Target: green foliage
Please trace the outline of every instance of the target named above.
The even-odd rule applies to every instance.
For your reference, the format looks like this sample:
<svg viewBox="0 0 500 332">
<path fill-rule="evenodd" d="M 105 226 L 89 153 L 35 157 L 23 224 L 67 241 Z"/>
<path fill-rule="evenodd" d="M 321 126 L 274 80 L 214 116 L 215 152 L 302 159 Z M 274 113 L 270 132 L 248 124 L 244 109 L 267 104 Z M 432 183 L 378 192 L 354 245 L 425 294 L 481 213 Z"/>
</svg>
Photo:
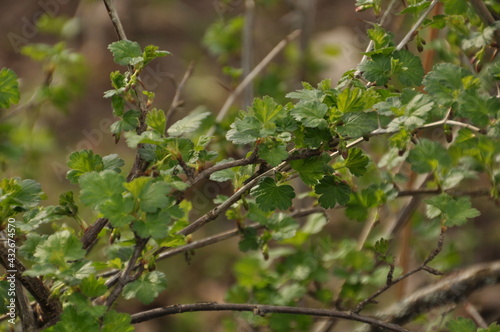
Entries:
<svg viewBox="0 0 500 332">
<path fill-rule="evenodd" d="M 0 71 L 0 108 L 8 108 L 12 105 L 18 103 L 20 98 L 19 88 L 17 80 L 17 76 L 14 71 L 3 67 Z"/>
<path fill-rule="evenodd" d="M 141 275 L 138 279 L 126 285 L 123 290 L 123 295 L 126 299 L 135 298 L 139 299 L 142 303 L 148 304 L 154 301 L 159 294 L 166 288 L 166 281 L 165 276 L 162 272 L 156 271 L 152 271 L 154 272 L 145 273 Z"/>
<path fill-rule="evenodd" d="M 295 196 L 294 190 L 292 186 L 286 185 L 278 185 L 271 177 L 266 177 L 261 180 L 257 186 L 253 188 L 251 194 L 255 197 L 260 209 L 264 211 L 272 211 L 278 209 L 285 210 L 292 206 L 292 200 Z"/>
</svg>

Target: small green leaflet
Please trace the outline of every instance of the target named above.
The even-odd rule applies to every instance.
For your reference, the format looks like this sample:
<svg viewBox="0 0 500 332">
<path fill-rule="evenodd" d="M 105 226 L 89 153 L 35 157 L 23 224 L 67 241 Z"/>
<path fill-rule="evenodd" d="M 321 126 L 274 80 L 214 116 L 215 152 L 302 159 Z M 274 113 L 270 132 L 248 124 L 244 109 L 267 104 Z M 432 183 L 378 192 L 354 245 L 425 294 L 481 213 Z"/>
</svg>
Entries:
<svg viewBox="0 0 500 332">
<path fill-rule="evenodd" d="M 268 141 L 259 145 L 258 155 L 263 159 L 270 165 L 274 167 L 280 164 L 284 160 L 288 157 L 288 153 L 286 149 L 286 145 L 282 143 L 275 141 Z"/>
<path fill-rule="evenodd" d="M 337 97 L 337 107 L 339 111 L 343 114 L 348 112 L 352 112 L 363 111 L 365 108 L 365 97 L 361 89 L 355 88 L 350 89 L 344 89 Z"/>
<path fill-rule="evenodd" d="M 264 124 L 275 121 L 283 115 L 282 113 L 283 107 L 273 100 L 275 99 L 265 95 L 262 99 L 258 98 L 255 98 L 252 105 L 252 109 L 254 113 L 256 118 L 260 123 Z"/>
<path fill-rule="evenodd" d="M 355 176 L 359 177 L 365 174 L 367 170 L 367 166 L 369 162 L 369 158 L 363 154 L 363 151 L 359 148 L 351 148 L 348 153 L 348 158 L 344 161 L 344 166 L 348 168 L 351 173 Z"/>
<path fill-rule="evenodd" d="M 143 53 L 144 65 L 148 64 L 151 61 L 156 58 L 172 54 L 169 51 L 159 50 L 159 47 L 154 45 L 149 45 L 147 46 L 146 46 Z"/>
<path fill-rule="evenodd" d="M 103 277 L 96 278 L 95 274 L 91 274 L 91 275 L 85 278 L 81 281 L 80 288 L 81 292 L 86 296 L 91 298 L 93 297 L 97 297 L 105 294 L 107 290 L 107 286 L 105 285 L 105 281 Z"/>
<path fill-rule="evenodd" d="M 290 185 L 277 185 L 275 181 L 271 177 L 266 177 L 260 181 L 258 186 L 254 187 L 251 191 L 251 195 L 256 198 L 256 202 L 262 211 L 272 211 L 278 209 L 285 210 L 291 207 L 292 203 L 292 199 L 296 196 L 293 189 Z"/>
<path fill-rule="evenodd" d="M 90 320 L 87 313 L 81 312 L 72 305 L 67 305 L 64 309 L 59 321 L 56 325 L 44 330 L 44 332 L 63 332 L 72 331 L 76 332 L 91 331 L 99 331 L 99 325 L 96 319 L 92 318 L 92 316 Z"/>
<path fill-rule="evenodd" d="M 150 213 L 146 214 L 145 220 L 138 220 L 134 222 L 133 227 L 134 231 L 136 231 L 138 235 L 144 238 L 151 237 L 154 239 L 161 239 L 165 238 L 168 234 L 169 230 L 167 226 L 170 224 L 171 218 L 170 213 L 166 210 L 162 210 L 156 213 Z"/>
<path fill-rule="evenodd" d="M 260 245 L 259 243 L 259 239 L 256 228 L 246 227 L 248 228 L 243 228 L 241 231 L 241 238 L 238 244 L 241 252 L 245 252 L 259 249 Z"/>
<path fill-rule="evenodd" d="M 291 115 L 298 121 L 302 123 L 305 127 L 318 128 L 323 128 L 327 127 L 327 123 L 324 117 L 328 110 L 328 106 L 318 101 L 310 101 L 308 102 L 299 102 L 291 112 Z"/>
<path fill-rule="evenodd" d="M 346 137 L 355 138 L 365 135 L 378 128 L 379 124 L 377 114 L 376 112 L 350 112 L 343 115 L 341 119 L 342 119 L 343 124 L 336 127 L 336 129 L 339 134 Z"/>
<path fill-rule="evenodd" d="M 132 197 L 128 196 L 124 197 L 121 193 L 116 193 L 107 200 L 98 206 L 98 211 L 102 213 L 105 218 L 108 218 L 112 226 L 117 228 L 122 227 L 129 226 L 127 225 L 135 219 L 131 214 L 134 209 L 134 201 Z"/>
<path fill-rule="evenodd" d="M 425 76 L 422 83 L 425 87 L 425 90 L 432 96 L 434 96 L 437 103 L 447 107 L 451 106 L 455 102 L 460 98 L 462 93 L 467 89 L 479 88 L 480 81 L 475 78 L 464 68 L 450 63 L 442 63 L 434 66 L 432 71 Z"/>
<path fill-rule="evenodd" d="M 397 52 L 394 52 L 393 59 L 398 60 L 401 66 L 397 72 L 393 72 L 397 77 L 402 84 L 406 86 L 418 86 L 421 84 L 424 74 L 424 70 L 421 61 L 419 57 L 406 50 L 402 50 Z"/>
<path fill-rule="evenodd" d="M 260 133 L 261 125 L 258 120 L 254 117 L 250 116 L 246 116 L 242 119 L 236 119 L 231 125 L 231 129 L 226 133 L 226 138 L 236 144 L 246 144 L 254 142 L 260 137 Z"/>
<path fill-rule="evenodd" d="M 95 172 L 84 173 L 79 179 L 80 191 L 80 199 L 83 204 L 94 207 L 97 207 L 110 199 L 114 194 L 121 194 L 124 190 L 123 184 L 126 182 L 124 177 L 111 170 L 106 170 L 99 173 Z"/>
<path fill-rule="evenodd" d="M 318 200 L 321 206 L 326 209 L 335 207 L 336 204 L 344 205 L 348 203 L 350 199 L 351 190 L 348 184 L 334 176 L 325 176 L 315 187 L 315 194 L 321 195 Z"/>
<path fill-rule="evenodd" d="M 318 183 L 318 181 L 322 179 L 325 174 L 330 174 L 333 172 L 333 168 L 327 164 L 331 161 L 331 157 L 327 154 L 323 154 L 317 157 L 312 157 L 304 159 L 294 160 L 290 162 L 291 167 L 295 170 L 299 172 L 299 175 L 303 182 L 308 185 L 314 185 Z"/>
<path fill-rule="evenodd" d="M 78 238 L 66 230 L 58 232 L 51 235 L 44 241 L 39 244 L 36 249 L 34 255 L 38 264 L 49 264 L 59 266 L 65 266 L 67 261 L 75 261 L 84 258 L 86 251 L 81 247 L 81 243 Z"/>
<path fill-rule="evenodd" d="M 140 46 L 137 42 L 126 40 L 122 40 L 120 41 L 114 42 L 108 45 L 108 49 L 112 52 L 114 58 L 114 62 L 118 64 L 123 66 L 132 65 L 132 66 L 144 60 L 142 51 Z"/>
<path fill-rule="evenodd" d="M 156 271 L 152 271 L 154 272 L 144 273 L 136 280 L 124 286 L 122 293 L 125 299 L 137 298 L 138 299 L 145 304 L 149 304 L 154 301 L 159 294 L 166 288 L 166 281 L 165 276 L 162 272 Z"/>
<path fill-rule="evenodd" d="M 103 326 L 101 332 L 131 332 L 135 331 L 134 327 L 131 324 L 131 315 L 124 313 L 120 313 L 113 310 L 109 310 L 104 316 L 103 321 Z"/>
<path fill-rule="evenodd" d="M 450 332 L 476 332 L 477 328 L 474 322 L 470 319 L 462 317 L 460 317 L 448 322 L 446 325 Z"/>
<path fill-rule="evenodd" d="M 67 172 L 66 178 L 72 183 L 77 183 L 80 176 L 86 173 L 94 171 L 99 172 L 103 170 L 111 170 L 118 173 L 122 170 L 120 168 L 124 165 L 124 161 L 119 158 L 117 154 L 111 154 L 101 158 L 101 156 L 95 154 L 90 150 L 82 150 L 80 151 L 76 151 L 71 154 L 69 158 L 68 165 L 71 169 L 71 170 Z"/>
<path fill-rule="evenodd" d="M 443 146 L 436 142 L 432 141 L 428 139 L 421 139 L 420 141 L 410 153 L 408 158 L 408 162 L 412 165 L 413 170 L 418 173 L 426 173 L 434 171 L 439 167 L 446 167 L 450 166 L 452 160 L 447 150 Z"/>
<path fill-rule="evenodd" d="M 163 135 L 165 131 L 166 125 L 166 119 L 164 111 L 160 109 L 153 108 L 146 116 L 146 120 L 145 120 L 147 125 L 160 134 Z"/>
<path fill-rule="evenodd" d="M 387 84 L 391 75 L 391 59 L 389 56 L 381 54 L 375 54 L 370 57 L 372 58 L 366 60 L 359 65 L 358 69 L 363 72 L 363 77 L 367 80 L 371 82 L 375 82 L 379 86 Z"/>
<path fill-rule="evenodd" d="M 205 112 L 198 114 L 191 114 L 176 122 L 166 131 L 171 136 L 178 137 L 186 133 L 192 132 L 199 128 L 201 122 L 211 114 L 210 112 Z"/>
<path fill-rule="evenodd" d="M 20 98 L 19 88 L 17 80 L 17 76 L 14 71 L 3 67 L 0 71 L 0 108 L 8 109 L 12 105 L 18 103 Z"/>
<path fill-rule="evenodd" d="M 158 208 L 166 207 L 169 203 L 169 199 L 167 195 L 170 191 L 170 186 L 165 182 L 153 182 L 154 178 L 144 177 L 138 177 L 130 182 L 124 183 L 124 187 L 130 192 L 139 203 L 142 211 L 153 213 L 157 211 Z"/>
<path fill-rule="evenodd" d="M 466 0 L 445 0 L 443 1 L 444 5 L 445 13 L 449 15 L 459 15 L 464 14 L 467 12 L 468 6 L 468 1 Z"/>
<path fill-rule="evenodd" d="M 441 194 L 425 201 L 427 205 L 427 216 L 430 218 L 434 218 L 440 216 L 442 221 L 444 221 L 445 225 L 449 227 L 463 225 L 469 219 L 474 218 L 480 215 L 480 212 L 476 209 L 471 207 L 470 197 L 461 197 L 456 199 L 446 194 Z"/>
<path fill-rule="evenodd" d="M 488 326 L 488 328 L 479 328 L 477 332 L 500 332 L 500 325 L 499 325 L 495 322 Z"/>
</svg>

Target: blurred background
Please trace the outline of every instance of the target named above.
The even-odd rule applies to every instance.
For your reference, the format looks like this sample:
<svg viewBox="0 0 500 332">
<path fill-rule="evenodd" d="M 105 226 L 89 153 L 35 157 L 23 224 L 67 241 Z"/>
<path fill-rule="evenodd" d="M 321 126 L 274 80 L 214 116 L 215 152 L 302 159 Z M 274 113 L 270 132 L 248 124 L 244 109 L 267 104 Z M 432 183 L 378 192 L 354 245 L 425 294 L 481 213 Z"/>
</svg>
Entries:
<svg viewBox="0 0 500 332">
<path fill-rule="evenodd" d="M 300 87 L 303 80 L 315 85 L 323 78 L 331 78 L 334 86 L 344 72 L 356 67 L 368 42 L 365 31 L 378 19 L 368 12 L 356 12 L 354 1 L 336 0 L 116 0 L 116 5 L 128 38 L 144 46 L 152 44 L 173 54 L 156 60 L 141 75 L 145 86 L 156 93 L 154 107 L 169 110 L 176 88 L 192 63 L 193 71 L 182 91 L 183 104 L 175 111 L 170 123 L 197 109 L 207 109 L 216 116 L 230 93 L 249 69 L 256 65 L 283 39 L 294 30 L 301 29 L 302 35 L 287 45 L 258 76 L 252 87 L 239 98 L 222 124 L 228 126 L 237 111 L 245 108 L 252 96 L 270 95 L 281 102 L 285 102 L 284 94 Z M 67 157 L 73 150 L 90 149 L 101 155 L 116 153 L 126 161 L 125 171 L 130 167 L 135 151 L 128 148 L 123 140 L 115 143 L 108 126 L 114 122 L 110 101 L 102 97 L 110 87 L 109 72 L 123 69 L 114 63 L 107 45 L 118 39 L 102 1 L 41 0 L 36 2 L 16 1 L 1 1 L 0 24 L 0 67 L 12 68 L 20 78 L 21 103 L 0 116 L 0 177 L 19 176 L 38 180 L 48 196 L 46 204 L 56 204 L 60 192 L 77 189 L 65 179 Z M 158 268 L 166 273 L 169 284 L 165 295 L 147 307 L 136 301 L 122 302 L 120 309 L 131 313 L 161 305 L 207 301 L 223 301 L 229 286 L 234 280 L 231 267 L 238 257 L 236 238 L 198 251 L 189 259 L 174 256 Z M 450 264 L 460 261 L 464 264 L 498 259 L 500 232 L 488 232 L 489 219 L 497 210 L 491 202 L 475 200 L 476 205 L 483 213 L 472 227 L 451 238 L 461 243 L 459 249 L 452 240 L 445 254 Z M 137 331 L 226 331 L 221 321 L 232 314 L 216 313 L 198 313 L 172 316 L 136 325 Z M 329 229 L 337 238 L 357 236 L 362 226 L 337 217 Z M 199 201 L 200 211 L 208 209 L 207 197 L 215 195 L 205 183 L 193 196 Z M 404 33 L 407 23 L 398 16 L 389 16 L 385 24 L 386 28 L 397 27 Z M 245 38 L 245 17 L 253 22 Z M 432 232 L 434 239 L 435 231 L 422 226 L 417 232 Z M 39 43 L 50 45 L 27 48 L 22 47 Z M 90 214 L 83 215 L 90 222 L 95 217 Z M 492 297 L 485 293 L 482 300 Z"/>
</svg>

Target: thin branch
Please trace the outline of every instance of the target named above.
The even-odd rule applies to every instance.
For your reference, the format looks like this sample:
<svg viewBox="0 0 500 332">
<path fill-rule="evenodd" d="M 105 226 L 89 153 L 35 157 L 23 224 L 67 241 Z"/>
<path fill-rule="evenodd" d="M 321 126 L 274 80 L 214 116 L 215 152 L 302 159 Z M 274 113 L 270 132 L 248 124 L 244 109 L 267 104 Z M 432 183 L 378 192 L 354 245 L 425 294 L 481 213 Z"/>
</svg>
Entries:
<svg viewBox="0 0 500 332">
<path fill-rule="evenodd" d="M 114 4 L 114 0 L 103 0 L 109 15 L 114 28 L 120 40 L 127 40 L 127 38 L 120 19 L 117 12 Z"/>
<path fill-rule="evenodd" d="M 380 319 L 388 320 L 392 323 L 402 325 L 408 323 L 414 318 L 424 313 L 440 307 L 459 303 L 472 293 L 477 290 L 487 286 L 500 284 L 500 260 L 494 262 L 478 264 L 451 274 L 443 278 L 439 281 L 416 292 L 401 302 L 394 305 L 384 312 L 377 315 Z M 367 331 L 374 332 L 383 331 L 377 328 L 372 328 Z"/>
<path fill-rule="evenodd" d="M 133 280 L 131 273 L 136 265 L 136 263 L 147 243 L 149 239 L 140 238 L 136 238 L 136 244 L 134 248 L 134 251 L 126 267 L 122 272 L 119 277 L 117 281 L 118 281 L 116 285 L 112 290 L 110 295 L 106 298 L 105 305 L 109 307 L 114 303 L 122 291 L 125 285 Z"/>
<path fill-rule="evenodd" d="M 437 246 L 433 251 L 424 261 L 422 265 L 411 271 L 389 282 L 384 286 L 371 295 L 367 298 L 356 305 L 352 310 L 353 313 L 358 313 L 364 309 L 369 303 L 373 303 L 375 298 L 376 298 L 380 295 L 399 282 L 420 271 L 424 270 L 428 272 L 432 273 L 433 269 L 430 270 L 426 269 L 426 265 L 436 257 L 441 251 L 443 246 L 444 240 L 444 235 L 446 231 L 446 227 L 442 227 L 440 235 Z"/>
<path fill-rule="evenodd" d="M 236 99 L 246 87 L 246 86 L 252 82 L 255 78 L 272 60 L 287 44 L 299 36 L 300 32 L 301 31 L 297 30 L 291 33 L 287 36 L 274 47 L 248 75 L 241 82 L 232 92 L 227 99 L 216 118 L 216 123 L 220 123 L 227 113 L 229 109 Z M 215 130 L 215 125 L 207 133 L 208 136 L 212 135 Z"/>
<path fill-rule="evenodd" d="M 254 0 L 245 0 L 245 9 L 244 26 L 242 39 L 243 39 L 242 61 L 243 77 L 247 77 L 251 73 L 251 69 L 253 65 L 253 36 L 255 16 L 255 4 Z M 244 109 L 251 104 L 253 97 L 253 88 L 252 84 L 248 84 L 245 88 L 243 92 L 243 101 L 242 108 Z"/>
<path fill-rule="evenodd" d="M 470 196 L 474 197 L 489 196 L 491 193 L 489 189 L 459 189 L 453 188 L 448 190 L 434 189 L 427 189 L 405 190 L 399 191 L 397 195 L 399 197 L 411 196 L 430 195 L 435 195 L 444 192 L 452 196 Z"/>
<path fill-rule="evenodd" d="M 180 82 L 176 87 L 175 95 L 174 96 L 171 104 L 167 112 L 166 113 L 166 121 L 168 122 L 169 119 L 172 113 L 179 107 L 184 103 L 181 99 L 182 91 L 184 87 L 185 84 L 192 74 L 194 69 L 194 62 L 190 62 L 190 63 Z"/>
<path fill-rule="evenodd" d="M 414 36 L 415 31 L 417 30 L 427 16 L 437 4 L 438 4 L 439 0 L 433 0 L 431 4 L 429 6 L 415 23 L 410 29 L 406 35 L 397 46 L 395 50 L 400 50 L 404 48 L 406 45 Z"/>
<path fill-rule="evenodd" d="M 205 303 L 183 304 L 173 305 L 154 309 L 142 312 L 132 315 L 132 323 L 135 324 L 161 317 L 168 315 L 202 311 L 247 311 L 252 312 L 256 315 L 263 316 L 269 313 L 293 314 L 323 317 L 334 317 L 352 321 L 356 321 L 380 327 L 390 331 L 403 332 L 410 332 L 408 330 L 396 325 L 383 322 L 373 318 L 352 313 L 332 310 L 306 308 L 300 307 L 279 306 L 252 304 L 239 304 L 229 303 L 203 302 Z"/>
</svg>

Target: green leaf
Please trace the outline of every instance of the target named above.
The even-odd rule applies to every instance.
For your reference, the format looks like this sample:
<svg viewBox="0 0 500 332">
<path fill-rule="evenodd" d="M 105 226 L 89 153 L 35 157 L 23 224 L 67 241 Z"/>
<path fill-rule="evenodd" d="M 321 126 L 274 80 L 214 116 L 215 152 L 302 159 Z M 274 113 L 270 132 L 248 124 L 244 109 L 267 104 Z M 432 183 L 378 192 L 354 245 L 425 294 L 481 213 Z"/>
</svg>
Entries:
<svg viewBox="0 0 500 332">
<path fill-rule="evenodd" d="M 437 102 L 442 105 L 448 107 L 458 100 L 462 94 L 466 89 L 475 88 L 479 88 L 479 80 L 472 77 L 466 69 L 450 63 L 442 63 L 434 66 L 432 71 L 425 76 L 422 83 L 425 85 L 425 89 L 430 95 L 435 97 Z"/>
<path fill-rule="evenodd" d="M 167 206 L 170 202 L 167 195 L 170 191 L 170 186 L 165 182 L 153 182 L 153 178 L 144 177 L 140 177 L 124 184 L 125 188 L 138 200 L 142 211 L 153 213 L 157 211 L 157 209 Z"/>
<path fill-rule="evenodd" d="M 443 146 L 436 142 L 432 141 L 428 139 L 421 139 L 419 143 L 411 150 L 408 158 L 408 162 L 412 165 L 413 170 L 418 173 L 426 173 L 434 171 L 440 167 L 446 167 L 450 166 L 451 162 L 451 158 L 447 150 Z"/>
<path fill-rule="evenodd" d="M 111 154 L 106 156 L 105 155 L 102 159 L 103 165 L 103 170 L 111 170 L 116 172 L 119 173 L 121 172 L 121 167 L 125 164 L 123 160 L 116 154 Z"/>
<path fill-rule="evenodd" d="M 317 184 L 319 180 L 323 178 L 325 174 L 330 174 L 333 172 L 333 168 L 327 164 L 331 161 L 331 157 L 326 153 L 316 157 L 312 157 L 304 159 L 292 160 L 289 165 L 300 174 L 299 175 L 303 182 L 308 185 L 313 185 Z"/>
<path fill-rule="evenodd" d="M 77 237 L 73 235 L 68 231 L 64 230 L 53 234 L 48 237 L 47 240 L 39 244 L 36 249 L 34 255 L 38 263 L 48 263 L 57 266 L 65 266 L 67 261 L 75 261 L 84 258 L 86 251 L 82 247 L 81 243 Z"/>
<path fill-rule="evenodd" d="M 128 196 L 124 197 L 121 193 L 116 193 L 109 197 L 109 199 L 105 201 L 98 206 L 98 210 L 102 213 L 105 218 L 108 218 L 112 226 L 117 228 L 126 226 L 130 224 L 135 218 L 131 214 L 134 209 L 134 202 L 133 198 Z"/>
<path fill-rule="evenodd" d="M 131 315 L 124 313 L 120 313 L 113 310 L 109 310 L 104 316 L 103 320 L 103 324 L 101 332 L 131 332 L 135 331 L 134 327 L 131 324 Z"/>
<path fill-rule="evenodd" d="M 260 157 L 266 161 L 270 165 L 274 167 L 279 164 L 288 157 L 288 153 L 286 149 L 286 145 L 282 143 L 275 141 L 268 141 L 259 145 L 258 153 Z"/>
<path fill-rule="evenodd" d="M 149 111 L 146 117 L 146 124 L 161 135 L 165 134 L 166 123 L 166 119 L 164 111 L 160 109 L 153 108 L 151 111 Z"/>
<path fill-rule="evenodd" d="M 427 216 L 430 218 L 434 218 L 440 216 L 442 221 L 444 221 L 445 225 L 449 227 L 462 225 L 467 222 L 468 219 L 474 218 L 480 215 L 480 212 L 476 209 L 471 207 L 470 197 L 461 197 L 456 199 L 446 194 L 441 194 L 425 201 L 428 205 L 427 210 Z"/>
<path fill-rule="evenodd" d="M 354 148 L 349 150 L 348 157 L 345 161 L 344 166 L 348 168 L 351 173 L 355 176 L 359 177 L 365 174 L 367 170 L 367 166 L 369 162 L 369 158 L 365 155 L 364 155 L 362 150 L 358 148 Z"/>
<path fill-rule="evenodd" d="M 381 54 L 373 54 L 370 59 L 368 59 L 361 63 L 358 67 L 359 70 L 363 72 L 363 77 L 367 80 L 371 82 L 375 82 L 379 86 L 387 84 L 389 80 L 391 73 L 391 59 L 389 56 Z"/>
<path fill-rule="evenodd" d="M 296 196 L 294 192 L 293 187 L 286 185 L 277 185 L 275 181 L 271 177 L 266 177 L 260 181 L 258 186 L 254 187 L 251 191 L 251 195 L 256 198 L 256 202 L 261 210 L 266 211 L 272 211 L 278 209 L 285 210 L 291 207 L 292 203 L 292 199 Z"/>
<path fill-rule="evenodd" d="M 252 109 L 257 120 L 263 124 L 276 121 L 278 118 L 282 117 L 283 113 L 283 106 L 279 105 L 274 99 L 268 96 L 264 96 L 262 99 L 258 98 L 255 98 L 252 105 Z"/>
<path fill-rule="evenodd" d="M 248 228 L 243 228 L 241 232 L 241 238 L 238 244 L 239 246 L 239 250 L 243 252 L 251 251 L 259 249 L 260 245 L 259 243 L 259 239 L 257 234 L 257 230 L 254 228 L 246 227 Z"/>
<path fill-rule="evenodd" d="M 165 276 L 162 272 L 156 271 L 152 271 L 154 272 L 144 273 L 136 280 L 124 286 L 122 293 L 125 299 L 137 298 L 138 299 L 145 304 L 149 304 L 153 302 L 158 296 L 166 287 L 166 281 Z"/>
<path fill-rule="evenodd" d="M 17 76 L 15 72 L 11 70 L 3 67 L 0 71 L 0 108 L 8 109 L 12 105 L 18 103 L 20 98 L 19 88 L 17 80 Z"/>
<path fill-rule="evenodd" d="M 374 112 L 364 113 L 366 112 L 350 112 L 343 115 L 341 119 L 344 124 L 337 126 L 336 130 L 340 135 L 352 138 L 360 137 L 364 135 L 369 133 L 378 128 L 379 124 L 377 114 Z"/>
<path fill-rule="evenodd" d="M 108 45 L 108 49 L 112 52 L 114 58 L 114 62 L 118 64 L 123 66 L 132 65 L 132 66 L 144 60 L 143 57 L 143 53 L 140 46 L 137 42 L 126 40 L 122 40 L 120 41 L 114 42 Z"/>
<path fill-rule="evenodd" d="M 151 237 L 155 239 L 161 239 L 165 238 L 168 234 L 169 230 L 167 226 L 171 223 L 171 216 L 168 210 L 161 210 L 156 213 L 150 213 L 146 214 L 145 220 L 139 220 L 133 223 L 133 228 L 138 234 L 138 235 L 144 238 Z"/>
<path fill-rule="evenodd" d="M 445 11 L 446 14 L 451 15 L 459 15 L 467 13 L 468 5 L 466 0 L 443 0 Z"/>
<path fill-rule="evenodd" d="M 238 119 L 231 125 L 231 129 L 226 133 L 226 138 L 236 144 L 246 144 L 254 142 L 260 137 L 260 133 L 261 125 L 259 121 L 254 117 L 246 116 L 242 119 Z"/>
<path fill-rule="evenodd" d="M 67 172 L 66 177 L 71 183 L 77 183 L 80 176 L 86 173 L 94 171 L 99 172 L 103 170 L 104 166 L 103 160 L 100 155 L 94 154 L 92 150 L 82 150 L 80 151 L 76 151 L 72 153 L 69 158 L 68 165 L 71 169 L 71 170 Z"/>
<path fill-rule="evenodd" d="M 291 111 L 291 115 L 298 121 L 302 123 L 305 127 L 318 128 L 324 128 L 328 125 L 324 117 L 328 110 L 328 106 L 318 101 L 310 101 L 308 102 L 299 102 Z"/>
<path fill-rule="evenodd" d="M 144 48 L 143 56 L 144 62 L 144 64 L 150 63 L 149 62 L 156 58 L 172 54 L 170 52 L 162 50 L 159 50 L 159 47 L 154 45 L 149 45 Z"/>
<path fill-rule="evenodd" d="M 71 305 L 65 307 L 63 312 L 60 317 L 60 321 L 55 325 L 48 329 L 44 330 L 44 332 L 66 332 L 71 331 L 76 332 L 95 331 L 99 331 L 99 325 L 97 320 L 89 317 L 86 313 L 82 312 Z"/>
<path fill-rule="evenodd" d="M 402 84 L 406 86 L 411 86 L 413 85 L 418 86 L 421 84 L 424 74 L 424 70 L 421 61 L 419 57 L 406 50 L 402 50 L 394 53 L 393 58 L 399 60 L 401 64 L 400 71 L 395 73 Z"/>
<path fill-rule="evenodd" d="M 365 99 L 362 90 L 357 88 L 351 89 L 344 89 L 337 97 L 337 106 L 338 110 L 342 113 L 363 111 L 365 108 Z"/>
<path fill-rule="evenodd" d="M 325 215 L 324 213 L 314 213 L 310 215 L 309 215 L 307 219 L 307 221 L 301 230 L 303 232 L 307 234 L 316 234 L 322 231 L 324 227 L 328 222 L 328 220 Z"/>
<path fill-rule="evenodd" d="M 176 122 L 170 127 L 167 131 L 170 136 L 177 137 L 182 135 L 186 133 L 189 133 L 194 131 L 200 127 L 202 121 L 212 113 L 208 112 L 204 112 L 199 114 L 191 114 Z"/>
<path fill-rule="evenodd" d="M 92 297 L 97 297 L 105 294 L 108 289 L 106 285 L 105 284 L 105 279 L 101 277 L 97 278 L 94 274 L 91 274 L 91 275 L 85 278 L 81 281 L 80 288 L 81 292 L 86 296 L 91 298 Z"/>
<path fill-rule="evenodd" d="M 479 328 L 477 332 L 500 332 L 500 325 L 499 325 L 495 322 L 488 326 L 488 328 Z"/>
<path fill-rule="evenodd" d="M 458 317 L 457 319 L 450 321 L 446 324 L 446 326 L 450 331 L 451 332 L 475 332 L 477 328 L 476 327 L 475 323 L 470 319 L 462 317 Z"/>
<path fill-rule="evenodd" d="M 333 208 L 337 204 L 344 205 L 348 203 L 350 199 L 351 190 L 348 184 L 347 184 L 338 178 L 334 176 L 325 176 L 315 187 L 315 194 L 321 195 L 318 201 L 323 208 Z"/>
<path fill-rule="evenodd" d="M 125 178 L 113 171 L 107 170 L 99 173 L 95 172 L 84 173 L 79 179 L 79 184 L 81 189 L 80 194 L 80 199 L 83 204 L 91 206 L 95 208 L 107 201 L 115 194 L 121 194 L 124 190 L 123 184 L 125 183 Z"/>
</svg>

